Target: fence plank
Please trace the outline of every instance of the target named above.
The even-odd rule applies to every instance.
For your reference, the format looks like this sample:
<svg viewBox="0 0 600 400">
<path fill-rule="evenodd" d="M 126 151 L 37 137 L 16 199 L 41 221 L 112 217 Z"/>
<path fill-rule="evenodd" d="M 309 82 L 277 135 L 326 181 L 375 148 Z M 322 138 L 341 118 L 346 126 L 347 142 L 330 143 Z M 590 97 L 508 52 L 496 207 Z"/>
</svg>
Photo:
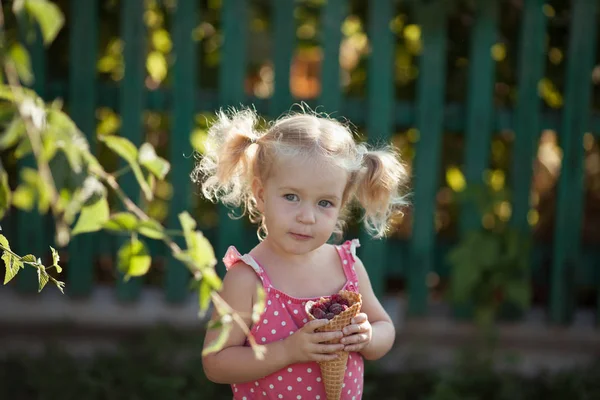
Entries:
<svg viewBox="0 0 600 400">
<path fill-rule="evenodd" d="M 388 144 L 393 131 L 394 79 L 394 51 L 395 37 L 390 28 L 390 21 L 394 14 L 394 0 L 379 0 L 369 2 L 369 41 L 371 45 L 371 53 L 368 67 L 370 72 L 368 80 L 368 115 L 367 122 L 368 142 L 373 145 Z M 365 231 L 361 231 L 360 238 L 364 263 L 369 269 L 370 278 L 376 295 L 380 296 L 384 294 L 386 265 L 387 261 L 386 250 L 387 241 L 372 239 Z"/>
<path fill-rule="evenodd" d="M 465 133 L 465 159 L 464 175 L 468 186 L 482 185 L 483 181 L 483 173 L 489 166 L 490 145 L 493 127 L 495 68 L 495 61 L 492 57 L 491 50 L 497 39 L 497 32 L 499 3 L 495 1 L 483 1 L 479 0 L 477 14 L 472 32 L 472 38 L 469 65 L 469 76 Z M 481 218 L 475 204 L 470 202 L 461 209 L 460 227 L 462 234 L 470 230 L 477 229 L 481 224 Z"/>
<path fill-rule="evenodd" d="M 222 61 L 219 76 L 219 103 L 221 107 L 238 106 L 246 100 L 244 85 L 246 73 L 247 58 L 248 0 L 224 0 L 222 10 L 224 39 L 222 51 Z M 233 219 L 228 215 L 233 211 L 220 204 L 218 208 L 219 216 L 219 224 L 216 247 L 217 257 L 219 261 L 225 253 L 229 245 L 241 246 L 247 241 L 244 237 L 244 219 Z M 220 261 L 217 267 L 220 276 L 224 275 L 224 264 Z M 239 215 L 240 210 L 233 210 L 234 215 Z"/>
<path fill-rule="evenodd" d="M 146 54 L 145 44 L 146 40 L 146 32 L 143 21 L 144 9 L 144 0 L 130 0 L 122 2 L 121 33 L 124 44 L 123 57 L 125 66 L 123 79 L 121 83 L 119 95 L 119 108 L 122 120 L 121 135 L 128 138 L 138 148 L 143 143 L 143 135 L 142 115 L 144 108 L 144 80 L 146 76 L 145 66 Z M 139 296 L 142 283 L 141 278 L 131 278 L 128 282 L 123 281 L 123 276 L 120 272 L 117 284 L 118 298 L 123 301 L 135 301 Z M 138 204 L 142 198 L 139 185 L 135 179 L 133 173 L 129 172 L 119 182 L 128 197 Z M 117 242 L 121 245 L 127 240 L 120 238 Z"/>
<path fill-rule="evenodd" d="M 197 58 L 197 43 L 192 40 L 192 33 L 198 23 L 198 15 L 197 2 L 189 1 L 179 1 L 175 12 L 172 31 L 175 56 L 177 60 L 173 67 L 173 124 L 169 139 L 171 169 L 168 180 L 172 182 L 174 195 L 170 201 L 168 223 L 171 229 L 180 229 L 180 225 L 178 215 L 191 207 L 191 188 L 189 175 L 193 167 L 192 159 L 188 157 L 191 151 L 189 138 L 194 125 Z M 190 274 L 186 267 L 173 257 L 168 256 L 165 287 L 167 301 L 174 303 L 184 302 L 189 292 L 186 287 Z M 184 246 L 184 240 L 178 238 L 177 242 L 180 246 Z"/>
<path fill-rule="evenodd" d="M 513 210 L 510 223 L 524 233 L 531 232 L 527 217 L 530 209 L 530 194 L 533 171 L 533 162 L 536 156 L 539 137 L 541 131 L 540 112 L 541 101 L 538 92 L 538 82 L 543 78 L 546 54 L 544 45 L 547 19 L 543 11 L 545 0 L 530 0 L 525 3 L 523 20 L 520 37 L 519 71 L 518 82 L 518 99 L 515 114 L 514 128 L 515 136 L 512 167 Z"/>
<path fill-rule="evenodd" d="M 347 0 L 328 0 L 324 8 L 321 26 L 323 41 L 323 58 L 321 78 L 321 89 L 319 105 L 324 107 L 327 113 L 334 113 L 333 117 L 338 117 L 342 107 L 342 91 L 340 79 L 340 48 L 342 37 L 342 33 L 341 28 L 345 17 L 347 13 Z"/>
<path fill-rule="evenodd" d="M 32 254 L 42 258 L 48 255 L 50 251 L 49 247 L 51 238 L 48 234 L 49 230 L 46 229 L 52 217 L 49 215 L 43 216 L 38 213 L 35 207 L 31 212 L 20 211 L 16 214 L 17 244 L 16 248 L 19 255 Z M 46 50 L 44 46 L 40 30 L 36 28 L 36 32 L 35 39 L 31 42 L 23 40 L 30 54 L 32 67 L 35 80 L 31 86 L 34 91 L 41 97 L 44 98 L 46 91 Z M 37 293 L 38 285 L 37 271 L 33 268 L 26 268 L 16 276 L 18 291 L 25 293 Z M 24 167 L 37 169 L 37 165 L 33 155 L 28 155 L 19 162 L 18 167 L 19 172 Z M 8 235 L 9 242 L 12 236 Z M 22 38 L 25 39 L 25 33 Z"/>
<path fill-rule="evenodd" d="M 71 9 L 69 51 L 69 114 L 78 127 L 86 135 L 92 153 L 96 145 L 96 121 L 95 117 L 96 95 L 96 87 L 95 83 L 96 73 L 97 45 L 98 17 L 98 0 L 92 0 L 85 3 L 72 0 L 70 4 Z M 85 296 L 90 294 L 93 284 L 94 258 L 94 234 L 82 234 L 74 237 L 69 245 L 69 264 L 66 289 L 67 293 L 72 296 Z M 81 40 L 84 36 L 86 40 Z"/>
<path fill-rule="evenodd" d="M 296 26 L 294 16 L 294 2 L 290 1 L 272 0 L 274 28 L 272 32 L 274 76 L 275 81 L 274 86 L 274 92 L 269 103 L 269 113 L 272 118 L 278 117 L 281 113 L 288 111 L 292 105 L 293 100 L 290 85 L 290 70 L 296 42 Z"/>
<path fill-rule="evenodd" d="M 572 316 L 574 296 L 573 292 L 576 269 L 581 263 L 581 233 L 584 199 L 583 136 L 590 128 L 589 120 L 591 104 L 591 75 L 595 59 L 596 31 L 596 12 L 598 8 L 598 1 L 580 1 L 573 3 L 573 14 L 567 58 L 568 62 L 566 76 L 565 102 L 560 139 L 563 155 L 560 178 L 559 177 L 551 282 L 550 317 L 552 323 L 563 324 L 568 322 Z"/>
<path fill-rule="evenodd" d="M 408 277 L 409 299 L 409 314 L 414 315 L 423 315 L 427 312 L 428 292 L 426 281 L 427 274 L 432 270 L 434 259 L 435 233 L 434 218 L 436 207 L 436 196 L 440 171 L 441 149 L 444 121 L 444 108 L 446 69 L 446 42 L 447 10 L 444 2 L 433 2 L 417 5 L 418 20 L 420 24 L 423 47 L 419 62 L 419 78 L 417 90 L 416 126 L 420 133 L 420 139 L 416 146 L 416 155 L 414 163 L 413 183 L 414 191 L 413 204 L 414 212 L 410 254 L 411 261 Z"/>
</svg>

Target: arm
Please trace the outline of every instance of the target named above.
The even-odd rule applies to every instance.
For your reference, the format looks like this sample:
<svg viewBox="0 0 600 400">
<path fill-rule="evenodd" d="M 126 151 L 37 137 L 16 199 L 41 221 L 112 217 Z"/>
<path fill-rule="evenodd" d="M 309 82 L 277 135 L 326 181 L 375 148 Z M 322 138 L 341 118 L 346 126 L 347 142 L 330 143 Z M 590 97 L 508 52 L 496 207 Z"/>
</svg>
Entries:
<svg viewBox="0 0 600 400">
<path fill-rule="evenodd" d="M 368 360 L 375 360 L 384 356 L 393 346 L 396 334 L 394 325 L 390 317 L 383 307 L 373 291 L 368 274 L 361 260 L 356 257 L 355 268 L 359 282 L 360 291 L 363 301 L 361 312 L 367 315 L 372 328 L 371 339 L 367 346 L 361 350 L 361 354 Z"/>
<path fill-rule="evenodd" d="M 255 380 L 268 375 L 284 367 L 289 364 L 287 353 L 284 348 L 283 341 L 271 343 L 266 346 L 267 351 L 263 360 L 257 359 L 251 347 L 244 346 L 246 336 L 238 324 L 234 323 L 223 349 L 203 357 L 203 368 L 208 379 L 216 383 L 226 384 L 239 383 Z M 251 318 L 252 308 L 257 284 L 260 284 L 260 280 L 251 268 L 244 263 L 239 262 L 230 269 L 225 276 L 220 294 L 224 301 L 243 317 L 245 323 L 250 327 L 252 323 Z M 212 329 L 207 332 L 204 343 L 205 347 L 219 335 L 220 329 Z M 214 310 L 212 318 L 217 320 L 220 316 Z"/>
</svg>

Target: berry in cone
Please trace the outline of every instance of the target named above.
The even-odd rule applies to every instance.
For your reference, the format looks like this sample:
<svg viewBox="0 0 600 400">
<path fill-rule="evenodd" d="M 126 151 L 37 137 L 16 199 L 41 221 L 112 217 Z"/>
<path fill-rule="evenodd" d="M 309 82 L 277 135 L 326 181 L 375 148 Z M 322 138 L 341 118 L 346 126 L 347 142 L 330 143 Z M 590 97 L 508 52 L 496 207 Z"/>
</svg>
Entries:
<svg viewBox="0 0 600 400">
<path fill-rule="evenodd" d="M 315 302 L 311 301 L 307 302 L 305 310 L 311 320 L 318 319 L 328 319 L 329 323 L 324 326 L 317 329 L 318 332 L 340 331 L 346 326 L 350 324 L 352 319 L 360 312 L 362 304 L 362 299 L 360 294 L 355 292 L 343 290 L 327 298 L 323 298 Z M 348 351 L 342 351 L 337 352 L 338 358 L 332 361 L 319 362 L 323 381 L 326 390 L 327 400 L 339 400 L 341 395 L 348 357 Z M 336 343 L 340 343 L 340 339 L 325 342 L 331 344 Z"/>
</svg>

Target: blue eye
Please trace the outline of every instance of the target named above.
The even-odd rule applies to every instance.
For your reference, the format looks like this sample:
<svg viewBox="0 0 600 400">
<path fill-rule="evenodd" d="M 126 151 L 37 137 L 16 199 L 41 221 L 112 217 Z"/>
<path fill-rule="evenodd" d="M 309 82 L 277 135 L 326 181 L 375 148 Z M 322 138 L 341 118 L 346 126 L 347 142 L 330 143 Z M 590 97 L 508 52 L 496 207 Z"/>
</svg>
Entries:
<svg viewBox="0 0 600 400">
<path fill-rule="evenodd" d="M 296 201 L 298 198 L 298 196 L 294 194 L 286 194 L 283 196 L 286 200 L 291 201 Z"/>
<path fill-rule="evenodd" d="M 330 201 L 326 200 L 322 200 L 319 202 L 319 206 L 326 208 L 329 207 L 333 206 L 333 205 Z"/>
</svg>

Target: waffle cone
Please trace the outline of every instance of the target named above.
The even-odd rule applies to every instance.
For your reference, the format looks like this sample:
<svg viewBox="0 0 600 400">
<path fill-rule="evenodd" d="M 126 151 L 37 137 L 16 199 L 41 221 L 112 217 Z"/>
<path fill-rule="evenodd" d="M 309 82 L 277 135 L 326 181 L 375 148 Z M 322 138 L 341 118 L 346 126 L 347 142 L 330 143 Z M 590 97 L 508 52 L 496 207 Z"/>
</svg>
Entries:
<svg viewBox="0 0 600 400">
<path fill-rule="evenodd" d="M 320 367 L 324 386 L 326 391 L 327 400 L 339 400 L 341 396 L 343 382 L 349 353 L 344 350 L 337 352 L 338 358 L 332 361 L 320 362 L 318 363 Z M 359 293 L 343 290 L 337 293 L 349 302 L 349 308 L 335 316 L 328 324 L 317 329 L 318 332 L 340 331 L 346 326 L 350 324 L 352 319 L 360 312 L 362 304 L 362 299 Z M 306 303 L 305 310 L 311 320 L 317 319 L 309 312 L 314 304 L 322 303 L 330 300 L 326 298 L 322 298 L 318 301 L 310 301 Z M 329 344 L 340 343 L 340 339 L 325 342 Z"/>
</svg>

